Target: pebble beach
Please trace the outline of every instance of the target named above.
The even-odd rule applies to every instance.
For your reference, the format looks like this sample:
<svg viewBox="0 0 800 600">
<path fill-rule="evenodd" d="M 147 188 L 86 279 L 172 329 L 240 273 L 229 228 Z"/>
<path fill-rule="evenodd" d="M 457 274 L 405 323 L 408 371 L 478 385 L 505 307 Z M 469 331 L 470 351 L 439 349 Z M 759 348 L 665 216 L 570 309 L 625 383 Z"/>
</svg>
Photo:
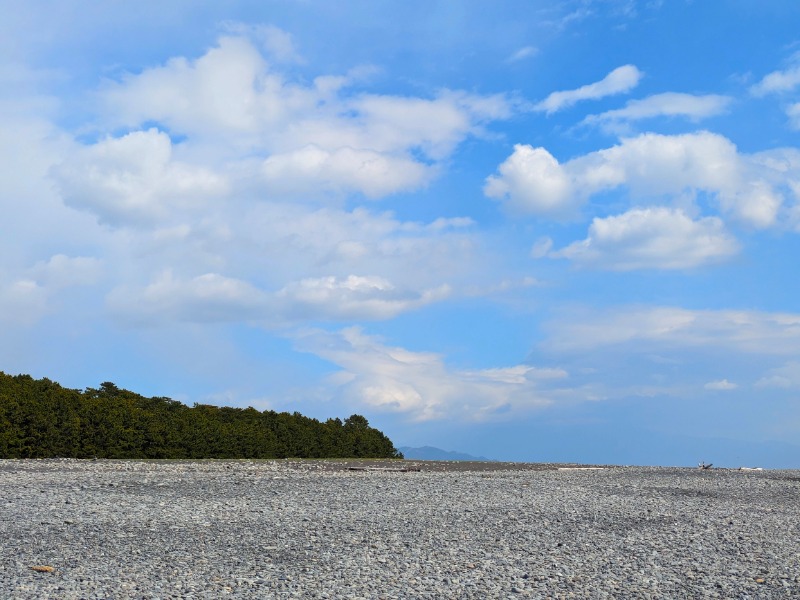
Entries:
<svg viewBox="0 0 800 600">
<path fill-rule="evenodd" d="M 566 465 L 392 461 L 144 461 L 0 460 L 0 597 L 9 599 L 328 598 L 800 598 L 800 471 L 747 471 L 716 469 L 617 467 L 587 469 Z"/>
</svg>

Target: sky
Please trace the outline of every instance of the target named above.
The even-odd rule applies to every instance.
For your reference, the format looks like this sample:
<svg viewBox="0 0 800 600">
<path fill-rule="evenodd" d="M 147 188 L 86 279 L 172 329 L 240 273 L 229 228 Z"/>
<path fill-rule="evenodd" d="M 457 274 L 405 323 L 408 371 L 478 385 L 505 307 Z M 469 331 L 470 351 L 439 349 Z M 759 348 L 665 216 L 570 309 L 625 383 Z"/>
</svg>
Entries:
<svg viewBox="0 0 800 600">
<path fill-rule="evenodd" d="M 794 1 L 585 0 L 469 1 L 176 0 L 172 1 L 0 0 L 0 371 L 46 377 L 79 390 L 107 381 L 148 396 L 167 396 L 181 401 L 295 412 L 322 419 L 362 414 L 400 446 L 432 446 L 505 460 L 630 464 L 800 467 L 800 4 Z"/>
</svg>

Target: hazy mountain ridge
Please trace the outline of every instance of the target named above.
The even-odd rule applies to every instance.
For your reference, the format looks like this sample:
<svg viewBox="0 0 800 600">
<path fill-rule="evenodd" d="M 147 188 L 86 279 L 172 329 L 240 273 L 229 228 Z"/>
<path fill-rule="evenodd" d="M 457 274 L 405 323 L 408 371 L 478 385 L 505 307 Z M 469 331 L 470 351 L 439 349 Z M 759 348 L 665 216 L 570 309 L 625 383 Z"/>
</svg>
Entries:
<svg viewBox="0 0 800 600">
<path fill-rule="evenodd" d="M 406 459 L 423 460 L 475 461 L 491 462 L 491 459 L 481 456 L 475 456 L 465 453 L 454 451 L 449 451 L 430 446 L 416 447 L 409 447 L 405 446 L 397 449 L 402 453 Z"/>
</svg>

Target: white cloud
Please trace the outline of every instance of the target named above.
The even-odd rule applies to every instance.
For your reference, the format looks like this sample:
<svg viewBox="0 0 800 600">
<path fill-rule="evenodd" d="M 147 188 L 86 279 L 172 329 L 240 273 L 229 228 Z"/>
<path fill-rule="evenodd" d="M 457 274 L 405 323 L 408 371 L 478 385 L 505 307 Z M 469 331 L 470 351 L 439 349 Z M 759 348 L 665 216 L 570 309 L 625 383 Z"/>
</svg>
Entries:
<svg viewBox="0 0 800 600">
<path fill-rule="evenodd" d="M 288 32 L 273 25 L 250 25 L 242 23 L 225 23 L 223 27 L 227 32 L 251 38 L 260 43 L 265 49 L 270 58 L 279 62 L 292 63 L 304 63 L 305 61 L 296 47 L 292 35 Z"/>
<path fill-rule="evenodd" d="M 91 257 L 69 257 L 63 254 L 53 255 L 49 260 L 37 263 L 30 271 L 32 277 L 49 289 L 60 289 L 73 286 L 90 285 L 96 283 L 102 271 L 102 260 Z"/>
<path fill-rule="evenodd" d="M 351 275 L 342 279 L 333 276 L 305 279 L 287 285 L 276 294 L 281 307 L 281 312 L 290 318 L 311 319 L 335 319 L 340 320 L 388 319 L 400 314 L 446 298 L 450 292 L 449 287 L 445 285 L 419 293 L 399 290 L 387 279 L 375 276 L 361 276 Z"/>
<path fill-rule="evenodd" d="M 78 286 L 89 286 L 96 283 L 101 273 L 102 261 L 88 257 L 70 257 L 58 253 L 46 261 L 40 261 L 32 267 L 23 269 L 15 276 L 8 274 L 4 275 L 0 269 L 0 321 L 19 326 L 33 325 L 45 316 L 55 310 L 54 302 L 60 299 L 65 289 Z"/>
<path fill-rule="evenodd" d="M 264 175 L 273 190 L 277 188 L 281 192 L 310 194 L 320 189 L 343 194 L 359 191 L 369 198 L 380 198 L 396 192 L 412 190 L 428 183 L 434 170 L 407 157 L 386 155 L 372 151 L 341 148 L 331 152 L 315 146 L 307 146 L 294 152 L 272 155 L 264 163 Z"/>
<path fill-rule="evenodd" d="M 560 319 L 549 324 L 547 348 L 552 351 L 570 352 L 632 344 L 641 353 L 645 343 L 667 348 L 698 349 L 716 348 L 748 354 L 760 354 L 766 356 L 793 356 L 800 353 L 800 314 L 729 310 L 695 310 L 673 307 L 624 306 L 605 310 L 571 309 L 563 313 Z"/>
<path fill-rule="evenodd" d="M 775 224 L 785 197 L 785 187 L 791 187 L 791 181 L 800 181 L 800 167 L 795 150 L 788 149 L 748 155 L 738 153 L 736 146 L 725 137 L 707 132 L 671 136 L 648 133 L 622 140 L 620 144 L 560 163 L 545 149 L 522 145 L 515 146 L 513 154 L 498 167 L 498 174 L 487 178 L 484 191 L 487 196 L 502 201 L 511 211 L 546 216 L 568 216 L 588 198 L 594 194 L 624 186 L 628 188 L 633 198 L 641 199 L 674 196 L 702 191 L 713 194 L 723 212 L 752 226 L 764 228 Z"/>
<path fill-rule="evenodd" d="M 542 282 L 532 277 L 522 277 L 524 278 L 514 280 L 504 279 L 498 282 L 494 282 L 487 285 L 469 285 L 462 291 L 465 295 L 473 297 L 488 296 L 498 296 L 533 287 L 540 287 Z"/>
<path fill-rule="evenodd" d="M 22 279 L 5 283 L 0 280 L 0 322 L 5 322 L 9 326 L 23 326 L 33 324 L 41 318 L 48 312 L 47 291 L 35 281 L 28 279 Z"/>
<path fill-rule="evenodd" d="M 237 235 L 222 251 L 231 256 L 231 245 L 248 250 L 235 253 L 239 268 L 246 268 L 269 277 L 277 290 L 299 277 L 313 278 L 335 276 L 341 279 L 353 274 L 379 274 L 389 280 L 399 289 L 414 290 L 419 294 L 447 283 L 454 286 L 465 281 L 473 283 L 476 272 L 483 272 L 486 262 L 492 256 L 491 249 L 483 249 L 476 234 L 470 227 L 472 220 L 463 218 L 439 219 L 426 223 L 399 220 L 391 213 L 357 208 L 351 211 L 331 208 L 315 209 L 299 203 L 263 203 L 251 207 L 234 226 Z M 268 261 L 270 266 L 266 273 L 263 268 L 264 261 Z"/>
<path fill-rule="evenodd" d="M 204 199 L 225 194 L 228 190 L 228 184 L 224 178 L 208 170 L 172 160 L 172 143 L 165 133 L 150 129 L 130 133 L 119 138 L 107 138 L 97 143 L 79 150 L 53 169 L 52 174 L 66 203 L 70 206 L 95 213 L 101 222 L 114 225 L 150 224 L 166 218 L 174 208 L 202 208 Z"/>
<path fill-rule="evenodd" d="M 553 240 L 546 236 L 545 237 L 539 238 L 533 245 L 530 252 L 530 256 L 535 259 L 542 258 L 548 255 L 552 249 L 553 245 Z"/>
<path fill-rule="evenodd" d="M 303 62 L 302 57 L 295 47 L 291 34 L 277 27 L 270 25 L 262 27 L 259 32 L 263 43 L 271 56 L 283 62 Z"/>
<path fill-rule="evenodd" d="M 720 261 L 733 255 L 738 249 L 738 244 L 724 229 L 722 222 L 718 218 L 708 217 L 695 221 L 679 210 L 662 207 L 633 209 L 621 215 L 593 219 L 588 236 L 584 241 L 576 242 L 557 252 L 551 252 L 549 256 L 567 258 L 579 264 L 605 269 L 623 271 L 639 269 L 684 269 Z"/>
<path fill-rule="evenodd" d="M 245 280 L 212 273 L 190 278 L 176 277 L 171 270 L 166 270 L 145 287 L 119 286 L 108 295 L 107 304 L 113 315 L 130 324 L 145 325 L 175 321 L 202 323 L 227 322 L 257 322 L 272 326 L 285 326 L 297 321 L 384 320 L 447 298 L 451 292 L 450 286 L 444 284 L 434 288 L 417 291 L 410 289 L 399 289 L 384 277 L 351 275 L 342 278 L 331 276 L 304 279 L 289 283 L 276 292 L 268 292 Z"/>
<path fill-rule="evenodd" d="M 792 59 L 795 64 L 784 70 L 777 70 L 767 75 L 760 81 L 749 89 L 753 95 L 760 97 L 774 93 L 782 93 L 791 91 L 800 85 L 800 53 Z"/>
<path fill-rule="evenodd" d="M 21 278 L 30 278 L 21 271 L 28 268 L 32 261 L 43 259 L 56 252 L 72 252 L 68 248 L 85 248 L 97 239 L 96 219 L 65 206 L 53 187 L 53 181 L 47 176 L 51 167 L 76 149 L 71 137 L 47 120 L 53 105 L 58 106 L 53 98 L 41 98 L 22 93 L 18 85 L 8 85 L 0 72 L 0 87 L 14 98 L 9 99 L 0 91 L 0 212 L 3 216 L 0 239 L 0 270 L 11 269 Z M 43 238 L 47 240 L 43 245 L 32 242 Z M 31 253 L 32 244 L 38 249 Z"/>
<path fill-rule="evenodd" d="M 304 191 L 316 187 L 336 191 L 359 191 L 372 198 L 421 186 L 435 173 L 430 164 L 445 160 L 464 139 L 471 135 L 481 135 L 484 124 L 511 116 L 513 105 L 502 95 L 482 96 L 444 89 L 433 98 L 425 98 L 357 93 L 349 89 L 361 75 L 355 71 L 345 76 L 321 75 L 310 84 L 291 82 L 265 60 L 248 39 L 228 35 L 220 39 L 218 45 L 194 61 L 181 57 L 107 85 L 101 92 L 108 127 L 140 127 L 145 123 L 157 122 L 161 128 L 189 138 L 191 145 L 228 162 L 260 156 L 266 158 L 265 171 L 272 194 L 279 190 Z"/>
<path fill-rule="evenodd" d="M 506 62 L 517 62 L 537 55 L 539 51 L 536 47 L 532 46 L 525 46 L 520 48 L 510 55 L 506 60 Z"/>
<path fill-rule="evenodd" d="M 345 110 L 355 111 L 358 118 L 340 122 L 333 133 L 348 136 L 355 141 L 352 146 L 386 152 L 404 152 L 408 150 L 419 150 L 430 159 L 439 160 L 447 157 L 461 141 L 471 134 L 480 133 L 480 126 L 490 121 L 508 118 L 512 112 L 511 104 L 503 95 L 479 96 L 456 91 L 445 90 L 433 99 L 379 95 L 362 95 L 343 102 Z M 310 131 L 309 142 L 313 144 L 317 131 Z M 319 124 L 311 122 L 312 127 Z"/>
<path fill-rule="evenodd" d="M 34 271 L 16 269 L 16 278 L 29 278 L 47 289 L 57 281 L 100 279 L 100 267 L 66 257 L 74 247 L 104 257 L 102 280 L 110 313 L 135 325 L 184 321 L 203 322 L 315 319 L 382 319 L 422 307 L 472 285 L 488 285 L 498 277 L 485 269 L 493 253 L 481 247 L 471 219 L 463 217 L 433 219 L 427 223 L 399 220 L 389 213 L 335 207 L 354 195 L 376 198 L 425 186 L 445 165 L 448 157 L 468 135 L 482 136 L 485 124 L 512 114 L 507 98 L 443 90 L 428 98 L 367 94 L 351 89 L 364 73 L 356 72 L 293 83 L 276 69 L 274 57 L 264 58 L 251 40 L 229 35 L 197 60 L 177 58 L 106 85 L 98 94 L 107 111 L 99 126 L 117 133 L 131 127 L 140 129 L 87 143 L 71 139 L 43 169 L 57 185 L 44 186 L 60 212 L 79 217 L 89 227 L 75 232 L 77 241 L 64 248 L 64 257 L 43 258 Z M 351 284 L 358 276 L 366 280 L 377 273 L 391 288 L 369 290 Z M 312 290 L 328 299 L 319 302 L 307 295 L 292 304 L 293 295 Z M 335 195 L 326 209 L 317 201 Z"/>
<path fill-rule="evenodd" d="M 643 99 L 629 101 L 624 108 L 609 111 L 596 115 L 590 115 L 583 120 L 585 124 L 612 124 L 616 122 L 626 122 L 658 117 L 683 117 L 696 121 L 725 113 L 731 101 L 730 97 L 718 95 L 705 95 L 699 96 L 690 94 L 669 92 L 650 96 Z"/>
<path fill-rule="evenodd" d="M 246 281 L 211 273 L 188 279 L 177 278 L 167 269 L 154 281 L 140 290 L 126 285 L 112 290 L 107 299 L 108 305 L 113 314 L 132 324 L 144 324 L 168 321 L 211 323 L 218 322 L 244 322 L 264 318 L 269 305 L 267 295 Z"/>
<path fill-rule="evenodd" d="M 784 364 L 769 370 L 763 377 L 756 381 L 755 386 L 757 388 L 794 389 L 800 388 L 800 362 L 794 361 L 789 361 Z"/>
<path fill-rule="evenodd" d="M 480 421 L 493 418 L 499 414 L 512 413 L 548 405 L 550 401 L 537 389 L 538 383 L 566 378 L 567 373 L 558 369 L 540 369 L 523 365 L 506 368 L 464 371 L 449 368 L 438 354 L 423 352 L 413 352 L 402 348 L 386 346 L 378 338 L 364 334 L 360 328 L 349 328 L 336 333 L 313 330 L 299 335 L 294 339 L 298 349 L 312 353 L 341 367 L 343 371 L 331 379 L 341 385 L 341 392 L 349 402 L 376 410 L 402 413 L 417 421 L 456 419 L 467 421 Z"/>
<path fill-rule="evenodd" d="M 791 104 L 786 108 L 786 113 L 789 118 L 790 126 L 796 130 L 800 130 L 800 102 Z"/>
<path fill-rule="evenodd" d="M 717 391 L 728 391 L 736 389 L 739 387 L 738 384 L 730 382 L 726 379 L 721 379 L 723 380 L 718 380 L 709 382 L 704 385 L 704 389 L 708 390 Z"/>
<path fill-rule="evenodd" d="M 643 74 L 633 65 L 624 65 L 613 70 L 606 77 L 599 81 L 573 90 L 553 92 L 544 100 L 535 106 L 535 110 L 544 111 L 550 114 L 573 105 L 579 101 L 599 99 L 608 96 L 627 92 L 637 86 Z"/>
<path fill-rule="evenodd" d="M 580 199 L 573 191 L 573 183 L 565 170 L 546 149 L 517 144 L 512 155 L 498 167 L 498 175 L 488 176 L 483 192 L 489 197 L 503 202 L 512 212 L 529 213 L 538 215 L 559 217 L 569 215 L 577 206 Z"/>
<path fill-rule="evenodd" d="M 316 99 L 309 91 L 285 85 L 279 74 L 268 72 L 266 63 L 255 47 L 245 38 L 228 36 L 220 39 L 218 45 L 193 62 L 182 57 L 172 58 L 165 66 L 147 69 L 137 75 L 127 75 L 118 83 L 110 82 L 101 93 L 101 99 L 106 106 L 108 120 L 113 124 L 135 127 L 146 121 L 156 121 L 184 134 L 203 135 L 256 132 L 266 123 L 276 123 L 288 117 L 293 111 L 313 105 Z"/>
<path fill-rule="evenodd" d="M 755 96 L 762 97 L 771 94 L 779 94 L 784 95 L 793 91 L 800 86 L 800 52 L 793 54 L 790 60 L 790 65 L 787 69 L 775 71 L 767 75 L 759 82 L 750 88 L 750 92 Z M 789 119 L 789 125 L 792 129 L 800 130 L 800 103 L 794 102 L 785 106 L 784 109 Z"/>
</svg>

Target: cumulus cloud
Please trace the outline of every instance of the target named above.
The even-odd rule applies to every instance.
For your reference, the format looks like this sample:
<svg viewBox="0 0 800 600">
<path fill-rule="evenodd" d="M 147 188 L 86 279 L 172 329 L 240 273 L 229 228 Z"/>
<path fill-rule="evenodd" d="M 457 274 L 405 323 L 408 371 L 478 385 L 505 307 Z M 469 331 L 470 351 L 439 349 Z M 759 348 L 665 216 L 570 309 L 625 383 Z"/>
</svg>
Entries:
<svg viewBox="0 0 800 600">
<path fill-rule="evenodd" d="M 503 201 L 512 212 L 528 213 L 544 216 L 558 217 L 568 215 L 576 208 L 580 201 L 580 197 L 574 193 L 574 185 L 569 175 L 562 166 L 546 149 L 517 144 L 512 155 L 498 167 L 498 174 L 489 176 L 484 187 L 484 192 L 488 197 Z"/>
<path fill-rule="evenodd" d="M 641 120 L 658 117 L 683 117 L 693 121 L 697 121 L 724 113 L 730 104 L 731 98 L 726 96 L 718 95 L 696 95 L 681 93 L 668 92 L 647 97 L 643 99 L 629 101 L 624 108 L 609 111 L 596 115 L 591 115 L 584 119 L 585 124 L 597 124 L 607 126 L 617 123 Z"/>
<path fill-rule="evenodd" d="M 291 318 L 375 320 L 391 318 L 403 312 L 419 308 L 427 304 L 444 299 L 450 294 L 450 288 L 446 285 L 419 293 L 406 290 L 399 290 L 389 281 L 383 277 L 351 275 L 342 279 L 332 276 L 321 278 L 310 278 L 288 284 L 276 294 L 282 308 L 282 312 Z"/>
<path fill-rule="evenodd" d="M 314 354 L 337 365 L 343 369 L 334 379 L 340 384 L 342 394 L 352 403 L 378 410 L 401 413 L 416 421 L 422 421 L 457 418 L 466 421 L 478 421 L 490 419 L 500 414 L 545 406 L 551 402 L 537 389 L 540 383 L 566 378 L 568 373 L 559 369 L 540 369 L 525 365 L 503 368 L 468 371 L 453 369 L 447 366 L 440 355 L 427 352 L 415 352 L 385 345 L 379 338 L 365 334 L 360 328 L 348 328 L 335 333 L 313 330 L 304 332 L 295 338 L 297 349 Z"/>
<path fill-rule="evenodd" d="M 156 121 L 182 134 L 205 135 L 256 132 L 266 123 L 274 123 L 286 118 L 294 111 L 312 105 L 316 98 L 307 90 L 285 85 L 282 77 L 268 71 L 266 62 L 252 43 L 243 37 L 225 36 L 220 39 L 218 45 L 196 60 L 189 60 L 183 57 L 172 58 L 164 66 L 147 69 L 138 74 L 125 75 L 120 82 L 109 82 L 101 94 L 110 124 L 135 127 L 144 122 Z"/>
<path fill-rule="evenodd" d="M 290 39 L 278 31 L 231 27 L 216 45 L 196 59 L 179 57 L 105 84 L 97 94 L 106 110 L 98 125 L 116 134 L 89 142 L 73 141 L 72 149 L 49 173 L 64 203 L 112 227 L 93 230 L 94 239 L 101 234 L 109 265 L 125 260 L 125 272 L 107 266 L 109 312 L 133 325 L 175 321 L 212 322 L 310 319 L 326 320 L 387 318 L 438 301 L 467 286 L 473 272 L 484 268 L 488 254 L 477 252 L 478 237 L 465 217 L 433 219 L 427 223 L 399 220 L 391 213 L 338 207 L 344 198 L 375 199 L 424 186 L 442 170 L 455 148 L 469 136 L 482 136 L 487 123 L 510 116 L 513 108 L 508 99 L 443 89 L 428 98 L 365 93 L 355 89 L 363 74 L 355 70 L 342 76 L 322 75 L 312 80 L 294 81 L 280 70 L 280 63 L 299 60 Z M 33 280 L 52 279 L 64 259 L 56 258 L 52 265 L 40 264 Z M 71 260 L 72 278 L 91 277 L 89 266 Z"/>
<path fill-rule="evenodd" d="M 791 182 L 800 180 L 800 172 L 795 150 L 787 149 L 749 155 L 739 153 L 735 145 L 725 137 L 708 132 L 672 136 L 648 133 L 625 139 L 618 145 L 577 157 L 562 164 L 545 149 L 522 145 L 515 146 L 513 154 L 498 167 L 498 173 L 487 178 L 484 193 L 489 197 L 503 202 L 511 211 L 543 216 L 558 216 L 569 215 L 592 195 L 624 186 L 628 188 L 633 198 L 642 199 L 701 192 L 707 192 L 714 196 L 723 212 L 752 226 L 762 228 L 774 225 Z"/>
<path fill-rule="evenodd" d="M 684 269 L 720 261 L 733 255 L 738 249 L 738 244 L 725 230 L 720 218 L 708 217 L 695 221 L 680 210 L 662 207 L 633 209 L 620 215 L 594 219 L 589 229 L 589 235 L 585 240 L 576 242 L 557 252 L 551 252 L 548 256 L 568 258 L 579 264 L 604 269 L 624 271 L 639 269 Z"/>
<path fill-rule="evenodd" d="M 512 115 L 512 103 L 503 95 L 483 96 L 445 89 L 432 98 L 359 93 L 351 89 L 360 76 L 354 72 L 344 76 L 321 75 L 309 83 L 294 83 L 268 63 L 247 37 L 227 35 L 221 38 L 218 45 L 197 59 L 175 58 L 162 65 L 108 84 L 100 93 L 106 112 L 107 126 L 136 128 L 155 121 L 163 129 L 184 137 L 229 161 L 260 156 L 265 158 L 263 174 L 271 190 L 306 191 L 319 188 L 335 191 L 358 191 L 372 198 L 420 187 L 436 172 L 431 165 L 445 159 L 470 135 L 481 135 L 485 124 Z"/>
<path fill-rule="evenodd" d="M 613 70 L 601 80 L 572 90 L 553 92 L 544 100 L 536 105 L 535 109 L 550 114 L 573 105 L 578 102 L 585 100 L 592 100 L 627 92 L 637 86 L 643 74 L 633 65 L 624 65 Z"/>
<path fill-rule="evenodd" d="M 172 144 L 168 135 L 155 129 L 130 133 L 118 138 L 107 138 L 97 143 L 79 150 L 52 170 L 52 174 L 66 203 L 74 207 L 94 213 L 101 222 L 114 225 L 149 224 L 164 218 L 176 207 L 187 208 L 201 207 L 203 199 L 223 195 L 229 188 L 224 178 L 206 169 L 172 160 Z"/>
</svg>

